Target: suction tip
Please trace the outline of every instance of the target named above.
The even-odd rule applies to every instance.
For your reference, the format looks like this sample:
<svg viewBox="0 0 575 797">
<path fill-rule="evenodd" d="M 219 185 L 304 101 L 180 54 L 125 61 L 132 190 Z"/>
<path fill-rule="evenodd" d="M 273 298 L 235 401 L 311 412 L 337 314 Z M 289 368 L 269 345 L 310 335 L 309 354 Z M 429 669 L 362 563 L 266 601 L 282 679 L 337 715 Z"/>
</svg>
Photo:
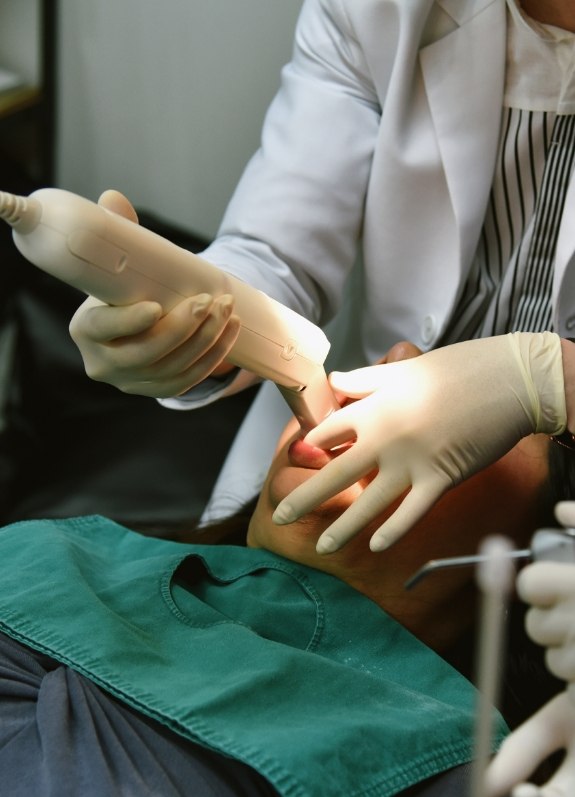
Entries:
<svg viewBox="0 0 575 797">
<path fill-rule="evenodd" d="M 21 233 L 29 233 L 36 227 L 40 219 L 41 208 L 39 202 L 29 197 L 23 197 L 6 192 L 0 191 L 0 219 L 5 221 L 17 231 Z"/>
</svg>

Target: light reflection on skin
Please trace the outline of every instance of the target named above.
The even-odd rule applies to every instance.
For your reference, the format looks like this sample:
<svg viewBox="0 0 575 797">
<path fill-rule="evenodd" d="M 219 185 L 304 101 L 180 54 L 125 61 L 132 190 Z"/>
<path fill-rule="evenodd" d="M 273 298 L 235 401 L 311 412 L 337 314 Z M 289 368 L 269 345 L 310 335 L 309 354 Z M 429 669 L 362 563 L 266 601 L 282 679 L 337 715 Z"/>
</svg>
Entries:
<svg viewBox="0 0 575 797">
<path fill-rule="evenodd" d="M 288 424 L 282 436 L 248 530 L 248 545 L 263 548 L 337 576 L 375 601 L 427 644 L 441 652 L 473 620 L 476 592 L 472 570 L 467 568 L 437 573 L 409 593 L 404 590 L 403 584 L 422 564 L 434 558 L 475 553 L 482 538 L 488 534 L 504 534 L 524 548 L 535 529 L 548 522 L 545 492 L 549 473 L 547 459 L 549 440 L 545 435 L 533 435 L 524 439 L 503 458 L 448 492 L 416 526 L 386 552 L 375 554 L 369 550 L 369 540 L 374 531 L 393 510 L 395 503 L 338 552 L 325 556 L 316 554 L 315 545 L 320 535 L 350 504 L 365 487 L 369 479 L 361 481 L 330 499 L 315 510 L 294 523 L 279 527 L 270 519 L 275 507 L 293 489 L 329 461 L 330 454 L 306 445 L 299 437 L 299 428 L 295 420 Z M 420 351 L 410 344 L 401 343 L 391 349 L 384 361 L 390 362 L 418 355 Z"/>
</svg>

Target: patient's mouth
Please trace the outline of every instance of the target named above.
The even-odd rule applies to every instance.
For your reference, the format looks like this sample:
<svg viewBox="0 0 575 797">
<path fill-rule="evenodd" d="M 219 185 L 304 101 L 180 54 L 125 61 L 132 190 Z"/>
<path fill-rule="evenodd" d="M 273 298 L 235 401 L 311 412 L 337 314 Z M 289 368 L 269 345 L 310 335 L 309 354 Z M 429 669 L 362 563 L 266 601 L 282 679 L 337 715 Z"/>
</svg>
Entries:
<svg viewBox="0 0 575 797">
<path fill-rule="evenodd" d="M 292 466 L 311 469 L 320 469 L 330 461 L 333 457 L 331 453 L 306 443 L 303 439 L 299 438 L 291 443 L 288 450 L 289 461 Z"/>
</svg>

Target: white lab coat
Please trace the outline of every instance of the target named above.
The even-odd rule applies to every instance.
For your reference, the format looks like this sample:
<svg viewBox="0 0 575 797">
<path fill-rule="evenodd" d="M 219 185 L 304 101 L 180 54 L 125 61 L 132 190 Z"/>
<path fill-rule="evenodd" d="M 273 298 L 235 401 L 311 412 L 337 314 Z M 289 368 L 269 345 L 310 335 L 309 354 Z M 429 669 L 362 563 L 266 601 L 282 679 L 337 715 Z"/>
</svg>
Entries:
<svg viewBox="0 0 575 797">
<path fill-rule="evenodd" d="M 398 340 L 409 340 L 426 350 L 433 347 L 448 323 L 473 260 L 487 207 L 499 139 L 506 50 L 506 0 L 304 0 L 296 34 L 293 59 L 283 70 L 281 87 L 265 120 L 261 148 L 248 165 L 224 217 L 219 234 L 204 256 L 323 326 L 336 313 L 349 293 L 349 276 L 361 250 L 361 265 L 353 283 L 357 301 L 350 311 L 352 326 L 332 325 L 348 347 L 343 366 L 372 362 Z M 281 427 L 289 415 L 274 385 L 267 385 L 257 398 L 236 440 L 216 488 L 245 499 L 258 492 Z M 575 223 L 575 188 L 570 185 L 558 246 L 553 290 L 556 331 L 569 337 L 575 327 Z M 170 406 L 191 406 L 195 400 L 193 390 L 185 402 L 167 401 Z M 232 499 L 223 512 L 232 511 L 236 502 Z"/>
</svg>

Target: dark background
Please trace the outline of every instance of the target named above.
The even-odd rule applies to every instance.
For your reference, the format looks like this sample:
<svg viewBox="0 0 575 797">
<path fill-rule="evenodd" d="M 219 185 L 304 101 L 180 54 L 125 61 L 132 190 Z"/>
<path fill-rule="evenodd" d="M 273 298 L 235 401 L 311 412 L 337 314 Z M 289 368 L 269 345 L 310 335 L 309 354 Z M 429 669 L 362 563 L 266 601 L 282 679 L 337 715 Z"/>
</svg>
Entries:
<svg viewBox="0 0 575 797">
<path fill-rule="evenodd" d="M 234 435 L 258 388 L 198 410 L 178 411 L 162 408 L 154 399 L 127 395 L 108 385 L 91 381 L 85 374 L 80 354 L 68 333 L 68 323 L 85 296 L 28 263 L 15 248 L 8 224 L 0 225 L 0 332 L 9 325 L 14 336 L 13 354 L 5 383 L 1 386 L 6 395 L 3 426 L 0 435 L 0 523 L 36 517 L 62 517 L 99 513 L 143 531 L 176 537 L 199 518 Z M 27 195 L 38 186 L 23 169 L 0 154 L 0 190 Z M 198 252 L 207 242 L 139 210 L 141 223 L 186 248 Z"/>
</svg>

